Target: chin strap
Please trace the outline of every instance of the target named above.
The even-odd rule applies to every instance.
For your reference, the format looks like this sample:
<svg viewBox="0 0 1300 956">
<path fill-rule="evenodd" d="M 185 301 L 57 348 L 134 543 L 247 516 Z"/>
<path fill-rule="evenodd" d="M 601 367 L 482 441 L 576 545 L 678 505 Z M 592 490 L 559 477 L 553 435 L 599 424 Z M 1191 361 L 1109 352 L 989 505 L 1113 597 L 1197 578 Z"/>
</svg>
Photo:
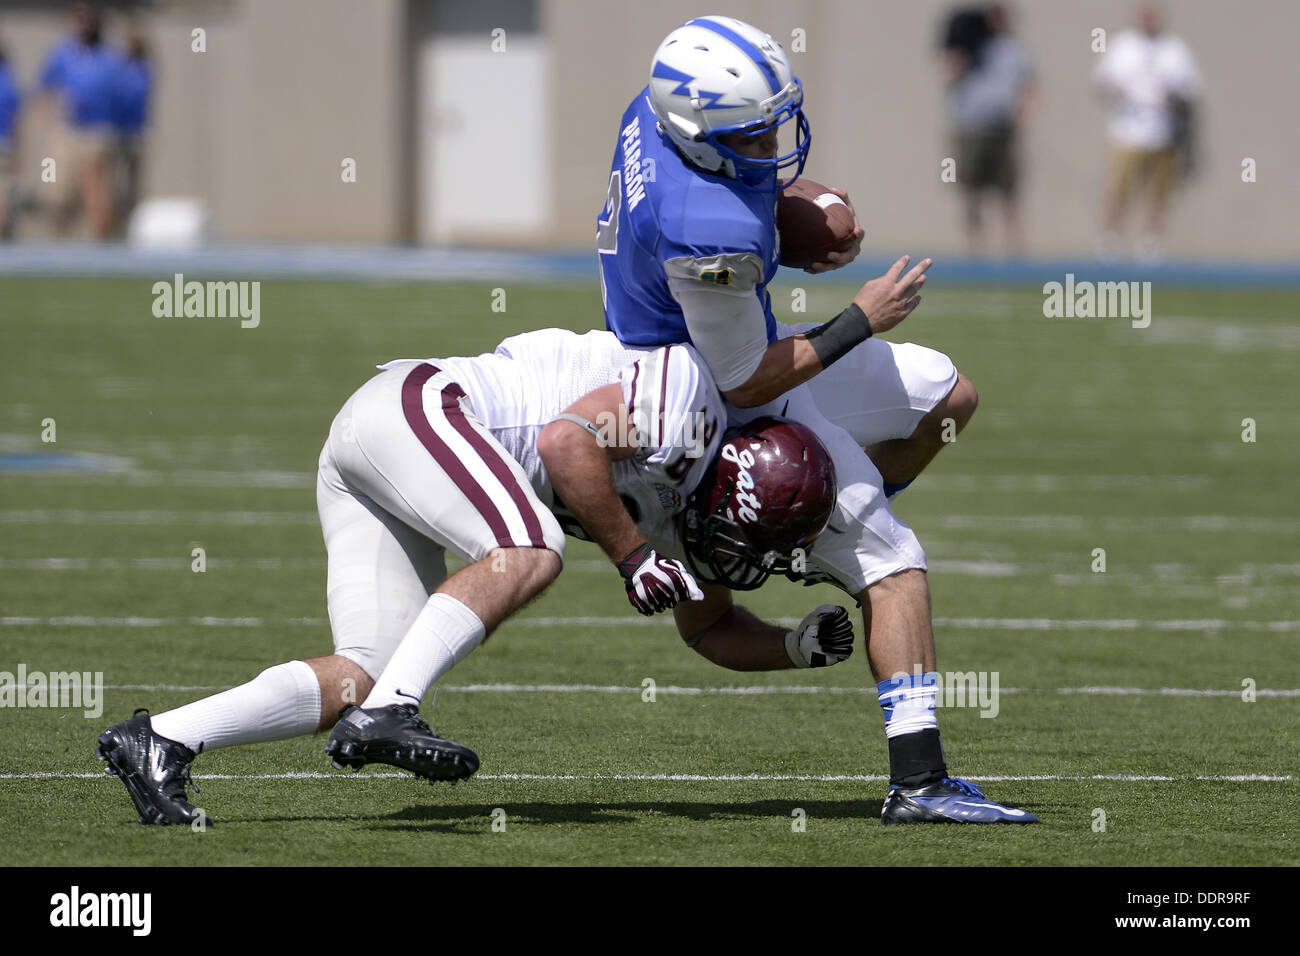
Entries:
<svg viewBox="0 0 1300 956">
<path fill-rule="evenodd" d="M 601 430 L 590 421 L 575 414 L 567 412 L 564 412 L 556 416 L 554 420 L 564 420 L 578 425 L 583 428 L 600 442 L 604 441 Z"/>
</svg>

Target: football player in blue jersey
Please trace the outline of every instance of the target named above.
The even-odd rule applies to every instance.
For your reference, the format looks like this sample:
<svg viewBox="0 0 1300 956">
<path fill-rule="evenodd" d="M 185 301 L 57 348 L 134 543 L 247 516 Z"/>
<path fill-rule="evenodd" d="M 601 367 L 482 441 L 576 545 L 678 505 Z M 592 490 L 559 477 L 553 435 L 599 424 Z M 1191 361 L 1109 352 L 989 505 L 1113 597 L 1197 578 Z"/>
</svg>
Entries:
<svg viewBox="0 0 1300 956">
<path fill-rule="evenodd" d="M 899 258 L 885 274 L 864 284 L 844 311 L 826 323 L 784 326 L 775 321 L 767 288 L 781 262 L 775 212 L 781 190 L 803 171 L 811 141 L 802 88 L 781 45 L 763 31 L 733 18 L 712 16 L 691 19 L 668 35 L 653 56 L 649 85 L 634 97 L 621 119 L 604 208 L 598 216 L 597 241 L 606 325 L 626 344 L 646 347 L 689 341 L 707 362 L 735 425 L 763 415 L 786 415 L 811 427 L 831 453 L 840 482 L 835 515 L 811 555 L 818 568 L 803 579 L 832 581 L 860 600 L 870 660 L 885 718 L 892 772 L 882 822 L 1026 823 L 1037 818 L 986 799 L 975 786 L 948 776 L 935 715 L 938 685 L 924 553 L 909 527 L 893 515 L 887 498 L 910 482 L 944 445 L 944 430 L 961 430 L 975 410 L 976 392 L 946 356 L 928 349 L 871 338 L 896 326 L 917 306 L 931 259 Z M 705 601 L 682 602 L 675 610 L 680 631 L 698 639 L 731 626 L 734 610 L 727 581 L 715 578 L 705 586 Z M 838 268 L 855 258 L 863 231 L 857 225 L 852 248 L 810 268 L 813 273 Z"/>
</svg>

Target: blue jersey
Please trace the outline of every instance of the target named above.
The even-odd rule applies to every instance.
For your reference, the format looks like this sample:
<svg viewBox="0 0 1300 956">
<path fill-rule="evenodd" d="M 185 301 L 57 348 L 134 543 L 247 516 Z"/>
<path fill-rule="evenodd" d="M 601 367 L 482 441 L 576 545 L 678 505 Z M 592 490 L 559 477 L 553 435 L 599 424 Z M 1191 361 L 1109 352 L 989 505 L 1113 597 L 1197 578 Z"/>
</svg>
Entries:
<svg viewBox="0 0 1300 956">
<path fill-rule="evenodd" d="M 67 36 L 58 41 L 47 57 L 41 72 L 40 83 L 42 89 L 49 92 L 61 90 L 66 80 L 66 74 L 69 61 L 76 56 L 77 51 L 81 44 L 75 37 Z"/>
<path fill-rule="evenodd" d="M 63 94 L 66 119 L 71 126 L 78 129 L 107 125 L 112 121 L 113 100 L 121 58 L 119 53 L 103 44 L 88 48 L 73 38 L 65 38 L 54 49 L 48 57 L 41 76 L 41 85 L 43 89 Z"/>
<path fill-rule="evenodd" d="M 124 59 L 119 67 L 112 104 L 112 116 L 114 125 L 121 134 L 138 134 L 147 122 L 149 97 L 152 84 L 152 73 L 149 63 L 142 59 Z"/>
<path fill-rule="evenodd" d="M 0 150 L 9 150 L 12 145 L 12 140 L 21 101 L 18 85 L 6 61 L 0 60 Z"/>
<path fill-rule="evenodd" d="M 762 278 L 754 287 L 765 313 L 768 342 L 776 341 L 776 325 L 766 287 L 779 267 L 775 212 L 779 192 L 747 186 L 729 177 L 707 173 L 689 165 L 660 131 L 646 91 L 641 91 L 625 111 L 613 160 L 606 203 L 597 221 L 597 243 L 607 328 L 626 344 L 645 347 L 691 342 L 681 308 L 670 290 L 665 262 L 683 257 L 702 259 L 718 255 L 753 254 L 762 264 Z M 725 268 L 715 275 L 705 272 L 700 278 L 725 284 L 730 280 Z"/>
</svg>

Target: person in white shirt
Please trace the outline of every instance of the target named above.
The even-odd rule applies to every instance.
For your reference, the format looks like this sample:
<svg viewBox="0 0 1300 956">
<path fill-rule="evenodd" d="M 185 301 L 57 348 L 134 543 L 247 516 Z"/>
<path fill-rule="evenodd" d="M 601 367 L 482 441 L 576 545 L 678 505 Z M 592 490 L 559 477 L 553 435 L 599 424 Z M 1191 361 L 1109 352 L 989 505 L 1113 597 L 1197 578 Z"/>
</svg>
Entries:
<svg viewBox="0 0 1300 956">
<path fill-rule="evenodd" d="M 1094 80 L 1111 106 L 1108 132 L 1114 151 L 1104 215 L 1101 252 L 1108 255 L 1116 248 L 1127 209 L 1140 190 L 1147 193 L 1146 231 L 1137 248 L 1143 258 L 1159 257 L 1169 198 L 1180 174 L 1179 162 L 1180 138 L 1187 135 L 1192 104 L 1201 94 L 1201 77 L 1192 54 L 1183 41 L 1164 30 L 1160 10 L 1147 3 L 1138 9 L 1137 28 L 1125 31 L 1113 39 L 1094 72 Z"/>
</svg>

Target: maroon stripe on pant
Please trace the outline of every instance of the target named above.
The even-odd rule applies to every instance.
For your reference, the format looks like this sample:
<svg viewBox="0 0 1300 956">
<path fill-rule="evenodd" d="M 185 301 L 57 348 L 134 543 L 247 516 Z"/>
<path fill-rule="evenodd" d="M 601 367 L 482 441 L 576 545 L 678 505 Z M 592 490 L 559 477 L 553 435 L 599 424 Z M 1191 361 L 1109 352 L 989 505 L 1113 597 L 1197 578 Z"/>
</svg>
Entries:
<svg viewBox="0 0 1300 956">
<path fill-rule="evenodd" d="M 662 360 L 663 366 L 659 401 L 658 430 L 657 444 L 661 446 L 667 443 L 668 438 L 664 434 L 664 419 L 669 371 L 671 345 L 664 349 Z"/>
<path fill-rule="evenodd" d="M 436 433 L 424 412 L 423 388 L 427 381 L 441 370 L 425 362 L 413 369 L 403 382 L 401 396 L 404 415 L 410 428 L 436 462 L 453 481 L 488 525 L 499 546 L 512 548 L 515 544 L 504 519 L 486 491 L 469 472 L 449 446 Z"/>
<path fill-rule="evenodd" d="M 465 416 L 459 401 L 466 394 L 456 382 L 450 382 L 442 391 L 444 413 L 451 424 L 479 455 L 518 508 L 533 548 L 546 548 L 541 524 L 525 492 L 503 459 L 501 451 L 493 447 L 482 434 L 475 429 Z"/>
</svg>

